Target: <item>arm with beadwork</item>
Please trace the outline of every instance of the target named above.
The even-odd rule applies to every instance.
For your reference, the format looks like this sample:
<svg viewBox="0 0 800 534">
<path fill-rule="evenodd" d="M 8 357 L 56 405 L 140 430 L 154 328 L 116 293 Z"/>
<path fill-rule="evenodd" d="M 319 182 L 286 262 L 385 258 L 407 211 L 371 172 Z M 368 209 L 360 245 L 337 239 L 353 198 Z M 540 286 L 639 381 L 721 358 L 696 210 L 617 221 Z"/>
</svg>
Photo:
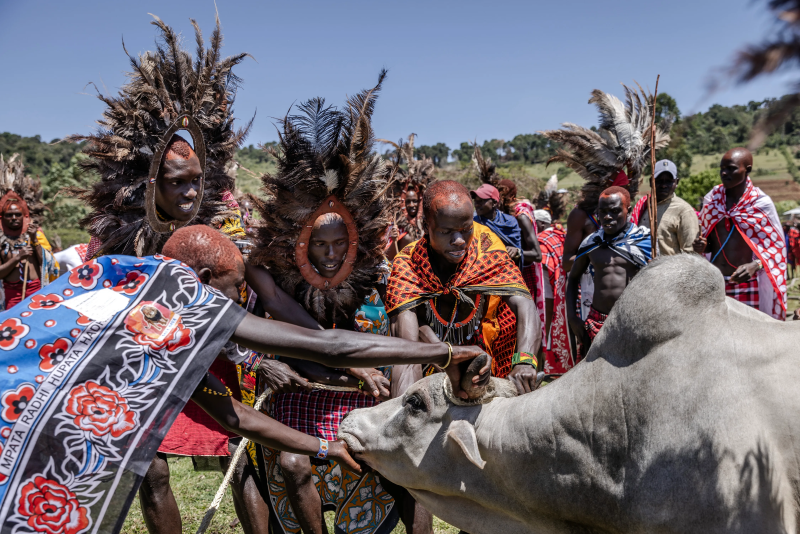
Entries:
<svg viewBox="0 0 800 534">
<path fill-rule="evenodd" d="M 507 378 L 515 384 L 520 394 L 531 392 L 536 388 L 538 362 L 535 355 L 541 345 L 542 331 L 541 324 L 533 300 L 519 295 L 507 297 L 503 299 L 507 303 L 516 317 L 517 333 L 516 351 L 512 358 L 512 369 Z"/>
</svg>

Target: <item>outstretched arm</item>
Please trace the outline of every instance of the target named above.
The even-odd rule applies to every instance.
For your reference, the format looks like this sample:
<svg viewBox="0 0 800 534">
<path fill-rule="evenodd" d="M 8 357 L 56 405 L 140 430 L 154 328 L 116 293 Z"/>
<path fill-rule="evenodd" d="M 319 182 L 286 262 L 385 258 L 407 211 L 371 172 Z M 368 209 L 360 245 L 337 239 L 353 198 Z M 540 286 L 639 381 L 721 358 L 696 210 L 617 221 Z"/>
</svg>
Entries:
<svg viewBox="0 0 800 534">
<path fill-rule="evenodd" d="M 478 346 L 452 346 L 452 359 L 450 359 L 450 349 L 446 343 L 419 343 L 395 337 L 380 336 L 337 329 L 329 330 L 311 330 L 277 321 L 263 319 L 247 314 L 230 339 L 240 345 L 262 353 L 286 355 L 290 357 L 315 361 L 334 367 L 348 368 L 359 367 L 377 367 L 395 364 L 432 363 L 444 366 L 448 364 L 446 371 L 450 378 L 456 394 L 460 391 L 461 372 L 458 364 L 473 359 L 484 352 Z M 489 373 L 485 367 L 480 374 Z M 476 376 L 473 381 L 478 382 L 480 377 Z"/>
<path fill-rule="evenodd" d="M 221 396 L 203 391 L 203 387 L 199 387 L 192 395 L 192 400 L 205 411 L 226 430 L 242 436 L 254 442 L 270 448 L 297 454 L 315 456 L 319 450 L 320 440 L 293 429 L 261 413 L 229 396 Z M 328 456 L 342 462 L 351 470 L 360 473 L 361 469 L 349 454 L 343 442 L 330 441 Z M 225 387 L 217 377 L 209 374 L 205 380 L 205 388 L 220 393 L 225 391 Z"/>
</svg>

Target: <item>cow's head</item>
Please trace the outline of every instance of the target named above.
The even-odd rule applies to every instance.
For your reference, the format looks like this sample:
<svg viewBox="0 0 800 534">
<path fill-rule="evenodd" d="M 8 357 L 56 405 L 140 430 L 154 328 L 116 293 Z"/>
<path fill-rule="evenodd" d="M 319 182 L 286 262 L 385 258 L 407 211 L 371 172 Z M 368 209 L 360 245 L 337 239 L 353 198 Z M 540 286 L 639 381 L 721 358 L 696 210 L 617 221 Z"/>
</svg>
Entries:
<svg viewBox="0 0 800 534">
<path fill-rule="evenodd" d="M 412 385 L 403 396 L 370 408 L 354 410 L 344 420 L 339 429 L 339 438 L 345 440 L 351 450 L 373 468 L 393 482 L 409 488 L 423 489 L 437 493 L 437 489 L 446 490 L 468 470 L 483 469 L 485 462 L 481 455 L 476 437 L 475 424 L 484 405 L 497 397 L 513 397 L 517 395 L 516 388 L 507 380 L 492 378 L 484 385 L 472 388 L 469 395 L 476 400 L 466 401 L 453 396 L 451 383 L 445 374 L 435 374 Z"/>
</svg>

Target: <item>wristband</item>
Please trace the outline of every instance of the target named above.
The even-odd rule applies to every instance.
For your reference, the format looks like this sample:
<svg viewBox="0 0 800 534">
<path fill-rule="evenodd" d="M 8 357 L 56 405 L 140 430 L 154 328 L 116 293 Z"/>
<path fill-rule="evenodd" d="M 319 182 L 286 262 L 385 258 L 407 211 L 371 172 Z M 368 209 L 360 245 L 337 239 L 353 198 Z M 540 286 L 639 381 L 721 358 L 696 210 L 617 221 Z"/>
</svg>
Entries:
<svg viewBox="0 0 800 534">
<path fill-rule="evenodd" d="M 442 369 L 446 369 L 450 364 L 452 359 L 453 349 L 451 344 L 452 343 L 446 342 L 449 351 L 448 356 L 448 360 L 446 364 L 442 367 Z"/>
<path fill-rule="evenodd" d="M 512 357 L 512 367 L 513 367 L 519 364 L 523 364 L 532 365 L 536 370 L 538 366 L 538 360 L 534 355 L 524 352 L 515 352 Z"/>
<path fill-rule="evenodd" d="M 760 259 L 757 259 L 756 261 L 757 267 L 757 271 L 763 269 L 763 264 Z"/>
<path fill-rule="evenodd" d="M 315 457 L 319 459 L 327 459 L 328 451 L 328 441 L 322 438 L 318 438 L 319 442 L 319 449 Z"/>
<path fill-rule="evenodd" d="M 364 380 L 362 380 L 360 379 L 358 383 L 358 389 L 363 391 L 363 388 L 365 384 Z"/>
</svg>

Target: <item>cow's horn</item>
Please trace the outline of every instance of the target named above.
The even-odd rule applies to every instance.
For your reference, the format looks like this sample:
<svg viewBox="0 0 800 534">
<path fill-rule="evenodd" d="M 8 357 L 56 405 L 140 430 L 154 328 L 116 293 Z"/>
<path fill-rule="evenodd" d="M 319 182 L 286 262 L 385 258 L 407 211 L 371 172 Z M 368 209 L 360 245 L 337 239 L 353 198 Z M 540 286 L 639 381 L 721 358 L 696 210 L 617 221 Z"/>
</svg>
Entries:
<svg viewBox="0 0 800 534">
<path fill-rule="evenodd" d="M 485 380 L 475 385 L 472 380 L 488 362 L 488 355 L 482 354 L 472 360 L 466 370 L 463 374 L 461 380 L 461 389 L 467 393 L 469 400 L 476 400 L 482 398 L 486 391 L 490 378 L 488 375 Z"/>
</svg>

